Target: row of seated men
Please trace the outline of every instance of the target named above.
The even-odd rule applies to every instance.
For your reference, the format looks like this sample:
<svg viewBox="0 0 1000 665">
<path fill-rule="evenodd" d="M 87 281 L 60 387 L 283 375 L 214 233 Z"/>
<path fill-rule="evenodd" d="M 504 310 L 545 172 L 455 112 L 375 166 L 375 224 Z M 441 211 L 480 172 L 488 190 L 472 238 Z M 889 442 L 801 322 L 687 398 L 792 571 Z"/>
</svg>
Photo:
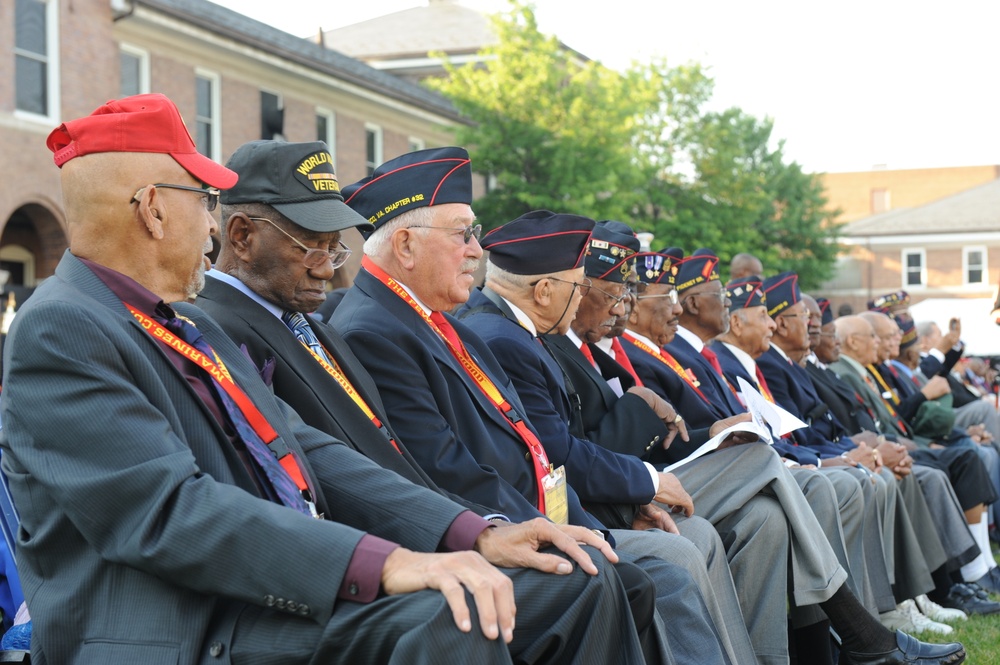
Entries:
<svg viewBox="0 0 1000 665">
<path fill-rule="evenodd" d="M 940 381 L 902 386 L 881 372 L 882 339 L 866 319 L 815 322 L 817 345 L 833 324 L 842 362 L 859 376 L 823 382 L 797 363 L 810 353 L 810 313 L 793 274 L 741 277 L 722 284 L 713 252 L 644 252 L 628 224 L 535 210 L 482 236 L 472 208 L 472 167 L 465 149 L 439 148 L 399 156 L 341 191 L 325 144 L 258 141 L 239 147 L 224 169 L 198 156 L 183 130 L 175 106 L 160 95 L 113 101 L 49 137 L 62 178 L 71 243 L 55 275 L 23 306 L 7 343 L 3 396 L 3 466 L 19 509 L 18 566 L 34 625 L 32 656 L 39 662 L 213 662 L 222 656 L 235 663 L 438 662 L 446 655 L 462 662 L 834 663 L 833 633 L 840 663 L 961 663 L 967 654 L 961 644 L 920 642 L 906 631 L 951 629 L 943 621 L 1000 610 L 987 593 L 998 588 L 978 533 L 984 508 L 998 499 L 986 465 L 984 428 L 924 438 L 919 403 L 938 403 Z M 737 430 L 713 452 L 665 471 L 711 437 L 749 419 L 737 376 L 808 424 L 770 445 Z M 340 240 L 349 227 L 366 235 L 361 273 L 325 324 L 313 315 L 323 304 L 327 283 L 350 252 Z M 220 254 L 211 271 L 203 259 L 216 201 L 221 201 Z M 471 289 L 484 248 L 490 250 L 483 289 Z M 819 394 L 819 384 L 851 397 L 836 407 Z"/>
</svg>

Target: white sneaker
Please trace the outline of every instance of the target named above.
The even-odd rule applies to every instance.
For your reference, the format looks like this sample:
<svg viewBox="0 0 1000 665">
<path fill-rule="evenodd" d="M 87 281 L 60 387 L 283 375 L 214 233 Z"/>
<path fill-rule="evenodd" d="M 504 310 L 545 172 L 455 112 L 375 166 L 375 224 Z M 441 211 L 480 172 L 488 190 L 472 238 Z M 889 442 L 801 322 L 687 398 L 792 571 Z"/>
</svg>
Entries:
<svg viewBox="0 0 1000 665">
<path fill-rule="evenodd" d="M 897 609 L 907 613 L 912 624 L 917 632 L 927 631 L 939 634 L 946 635 L 952 633 L 954 629 L 948 625 L 934 621 L 921 613 L 914 601 L 908 599 L 898 605 Z"/>
<path fill-rule="evenodd" d="M 927 617 L 936 621 L 940 622 L 963 621 L 968 619 L 967 615 L 962 610 L 942 607 L 929 599 L 926 595 L 919 595 L 914 599 L 921 613 Z"/>
<path fill-rule="evenodd" d="M 909 633 L 915 632 L 916 628 L 912 622 L 909 611 L 900 610 L 901 604 L 897 609 L 879 614 L 879 620 L 886 629 L 893 632 L 899 630 Z"/>
</svg>

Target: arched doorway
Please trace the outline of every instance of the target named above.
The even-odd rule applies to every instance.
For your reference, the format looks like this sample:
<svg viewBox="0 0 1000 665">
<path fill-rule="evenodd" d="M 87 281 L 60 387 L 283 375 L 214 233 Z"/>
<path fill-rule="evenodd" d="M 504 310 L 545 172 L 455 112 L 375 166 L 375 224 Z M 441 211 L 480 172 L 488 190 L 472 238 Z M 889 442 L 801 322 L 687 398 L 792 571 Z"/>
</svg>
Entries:
<svg viewBox="0 0 1000 665">
<path fill-rule="evenodd" d="M 32 203 L 21 206 L 12 213 L 3 226 L 0 238 L 0 267 L 9 273 L 8 282 L 4 290 L 16 292 L 18 304 L 23 301 L 21 295 L 30 292 L 40 281 L 53 274 L 56 265 L 67 246 L 66 236 L 62 225 L 53 212 L 42 204 Z"/>
</svg>

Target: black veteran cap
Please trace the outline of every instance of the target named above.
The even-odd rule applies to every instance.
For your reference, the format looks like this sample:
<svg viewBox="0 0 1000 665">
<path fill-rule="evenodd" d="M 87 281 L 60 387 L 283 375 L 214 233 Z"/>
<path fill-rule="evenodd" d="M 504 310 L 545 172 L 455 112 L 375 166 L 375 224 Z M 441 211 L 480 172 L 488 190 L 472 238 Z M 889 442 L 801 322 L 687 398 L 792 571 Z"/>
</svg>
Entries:
<svg viewBox="0 0 1000 665">
<path fill-rule="evenodd" d="M 640 281 L 649 284 L 657 284 L 674 285 L 678 268 L 675 262 L 675 257 L 662 251 L 660 252 L 640 252 L 635 257 L 637 274 Z"/>
<path fill-rule="evenodd" d="M 403 213 L 420 207 L 454 203 L 472 204 L 472 175 L 470 158 L 466 150 L 459 147 L 442 147 L 408 153 L 383 163 L 375 169 L 372 175 L 344 188 L 344 194 L 347 204 L 373 224 L 376 228 Z"/>
<path fill-rule="evenodd" d="M 634 257 L 640 248 L 640 243 L 630 226 L 621 222 L 608 220 L 597 222 L 593 229 L 585 261 L 585 273 L 588 277 L 613 282 L 624 283 L 634 267 Z"/>
<path fill-rule="evenodd" d="M 733 280 L 726 284 L 727 297 L 731 300 L 730 311 L 761 306 L 766 306 L 767 298 L 763 290 L 763 281 L 760 276 L 754 275 Z"/>
<path fill-rule="evenodd" d="M 781 312 L 791 307 L 800 301 L 802 296 L 798 283 L 798 275 L 793 272 L 784 272 L 764 280 L 763 289 L 766 295 L 768 309 L 768 313 L 772 318 Z"/>
<path fill-rule="evenodd" d="M 918 340 L 918 334 L 915 327 L 915 323 L 912 318 L 906 317 L 894 316 L 893 318 L 899 327 L 902 335 L 899 348 L 902 351 L 914 345 Z"/>
<path fill-rule="evenodd" d="M 719 280 L 719 274 L 717 270 L 719 259 L 711 249 L 701 248 L 682 260 L 679 264 L 676 279 L 676 287 L 678 292 L 682 292 L 699 284 Z"/>
<path fill-rule="evenodd" d="M 367 221 L 345 205 L 334 169 L 332 158 L 324 142 L 291 143 L 282 141 L 261 140 L 247 143 L 239 147 L 227 163 L 227 167 L 240 175 L 236 186 L 222 191 L 220 198 L 223 205 L 250 203 L 263 203 L 269 205 L 299 226 L 315 232 L 333 232 L 355 227 L 363 231 L 372 227 Z"/>
<path fill-rule="evenodd" d="M 822 319 L 821 325 L 826 325 L 833 322 L 834 319 L 830 301 L 826 298 L 820 297 L 815 299 L 821 313 Z"/>
<path fill-rule="evenodd" d="M 544 209 L 530 212 L 491 231 L 481 241 L 481 246 L 490 252 L 489 261 L 499 267 L 513 274 L 532 275 L 570 270 L 581 266 L 595 222 L 586 217 L 569 214 L 558 214 Z"/>
<path fill-rule="evenodd" d="M 877 311 L 885 314 L 889 314 L 892 307 L 901 305 L 904 306 L 909 305 L 910 299 L 906 291 L 902 290 L 879 296 L 868 302 L 868 309 L 871 311 Z"/>
</svg>

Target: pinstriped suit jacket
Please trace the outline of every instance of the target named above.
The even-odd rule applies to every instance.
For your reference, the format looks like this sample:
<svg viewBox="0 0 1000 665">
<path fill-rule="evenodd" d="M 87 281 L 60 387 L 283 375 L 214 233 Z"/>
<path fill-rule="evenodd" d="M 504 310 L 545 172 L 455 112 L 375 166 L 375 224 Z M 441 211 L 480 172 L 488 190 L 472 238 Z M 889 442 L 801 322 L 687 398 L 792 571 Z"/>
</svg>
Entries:
<svg viewBox="0 0 1000 665">
<path fill-rule="evenodd" d="M 33 619 L 35 663 L 130 662 L 140 663 L 221 662 L 209 655 L 208 644 L 229 642 L 237 615 L 247 604 L 268 605 L 268 597 L 295 601 L 288 620 L 326 623 L 335 609 L 336 595 L 355 546 L 365 530 L 417 550 L 432 551 L 462 508 L 379 467 L 331 437 L 309 427 L 268 391 L 250 362 L 206 314 L 188 304 L 175 307 L 195 322 L 240 385 L 292 450 L 309 458 L 304 469 L 317 487 L 318 508 L 334 521 L 321 522 L 256 497 L 251 477 L 206 407 L 156 344 L 106 286 L 68 251 L 55 272 L 21 309 L 7 341 L 2 412 L 3 463 L 22 521 L 18 537 L 18 566 Z M 371 498 L 390 495 L 408 511 L 390 512 Z"/>
</svg>

